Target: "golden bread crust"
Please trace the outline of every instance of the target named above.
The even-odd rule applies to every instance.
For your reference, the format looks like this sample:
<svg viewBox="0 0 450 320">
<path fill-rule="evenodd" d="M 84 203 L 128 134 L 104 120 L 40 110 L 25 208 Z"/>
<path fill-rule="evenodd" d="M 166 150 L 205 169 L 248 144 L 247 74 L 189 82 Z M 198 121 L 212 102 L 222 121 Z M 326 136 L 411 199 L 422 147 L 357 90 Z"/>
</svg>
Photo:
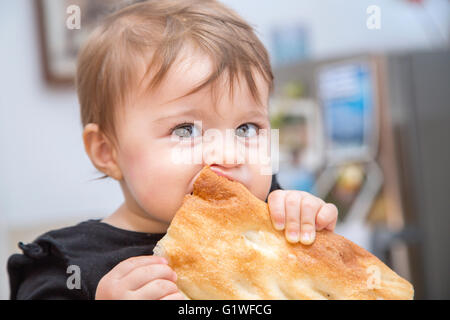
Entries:
<svg viewBox="0 0 450 320">
<path fill-rule="evenodd" d="M 399 276 L 372 254 L 341 236 L 328 231 L 317 232 L 316 240 L 312 245 L 292 244 L 286 241 L 284 233 L 273 228 L 270 218 L 268 205 L 249 192 L 242 184 L 217 175 L 207 166 L 202 171 L 195 182 L 193 195 L 186 195 L 164 238 L 160 241 L 154 251 L 156 255 L 165 256 L 178 276 L 177 285 L 188 298 L 195 299 L 412 299 L 414 291 L 410 283 Z"/>
</svg>

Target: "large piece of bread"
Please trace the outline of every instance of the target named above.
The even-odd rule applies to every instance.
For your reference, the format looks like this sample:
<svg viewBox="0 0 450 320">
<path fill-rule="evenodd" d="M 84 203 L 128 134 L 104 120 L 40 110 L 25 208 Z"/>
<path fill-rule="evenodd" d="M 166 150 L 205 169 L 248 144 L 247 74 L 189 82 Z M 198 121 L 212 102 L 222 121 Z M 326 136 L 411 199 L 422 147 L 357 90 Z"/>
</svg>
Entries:
<svg viewBox="0 0 450 320">
<path fill-rule="evenodd" d="M 209 167 L 205 167 L 195 182 L 193 195 L 186 195 L 164 238 L 160 240 L 154 250 L 154 254 L 165 257 L 178 276 L 177 284 L 181 291 L 190 299 L 412 299 L 414 291 L 411 284 L 399 276 L 373 255 L 345 238 L 334 233 L 325 231 L 317 232 L 316 241 L 311 245 L 291 244 L 286 240 L 283 232 L 274 230 L 270 219 L 268 205 L 254 196 L 240 183 L 232 181 L 213 172 Z"/>
</svg>

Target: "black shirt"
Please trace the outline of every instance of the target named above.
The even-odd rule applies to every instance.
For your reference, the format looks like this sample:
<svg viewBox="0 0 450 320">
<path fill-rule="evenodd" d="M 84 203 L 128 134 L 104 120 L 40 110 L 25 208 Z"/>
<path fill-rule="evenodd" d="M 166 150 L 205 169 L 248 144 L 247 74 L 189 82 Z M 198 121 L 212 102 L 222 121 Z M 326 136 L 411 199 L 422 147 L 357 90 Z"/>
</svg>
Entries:
<svg viewBox="0 0 450 320">
<path fill-rule="evenodd" d="M 24 252 L 20 254 L 14 254 L 9 258 L 7 267 L 10 281 L 10 299 L 94 299 L 97 286 L 101 278 L 120 262 L 132 257 L 146 255 L 152 255 L 154 246 L 165 234 L 152 234 L 123 230 L 97 220 L 88 220 L 77 225 L 48 232 L 40 236 L 30 244 L 19 243 L 19 248 Z M 274 174 L 270 191 L 281 189 Z M 79 282 L 75 280 L 74 276 L 78 276 Z"/>
</svg>

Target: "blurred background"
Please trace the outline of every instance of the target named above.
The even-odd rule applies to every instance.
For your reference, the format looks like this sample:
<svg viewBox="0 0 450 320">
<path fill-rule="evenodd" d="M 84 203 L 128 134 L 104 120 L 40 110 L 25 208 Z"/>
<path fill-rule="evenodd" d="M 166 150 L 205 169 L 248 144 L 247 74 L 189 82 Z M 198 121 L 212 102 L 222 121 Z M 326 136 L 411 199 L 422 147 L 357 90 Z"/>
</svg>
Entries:
<svg viewBox="0 0 450 320">
<path fill-rule="evenodd" d="M 305 190 L 336 204 L 340 214 L 336 231 L 370 251 L 415 285 L 415 299 L 450 299 L 450 205 L 448 200 L 450 185 L 450 7 L 449 0 L 277 0 L 222 0 L 251 23 L 270 52 L 275 75 L 275 93 L 270 102 L 272 127 L 280 129 L 280 170 L 278 178 L 282 188 Z M 77 49 L 101 17 L 124 2 L 119 0 L 18 0 L 0 2 L 0 266 L 0 298 L 9 299 L 9 289 L 6 264 L 8 256 L 17 251 L 17 241 L 30 242 L 41 233 L 90 218 L 102 218 L 117 208 L 123 200 L 119 185 L 110 180 L 94 181 L 99 175 L 84 152 L 78 102 L 72 82 Z M 81 29 L 71 17 L 73 13 L 72 3 L 81 7 Z"/>
</svg>

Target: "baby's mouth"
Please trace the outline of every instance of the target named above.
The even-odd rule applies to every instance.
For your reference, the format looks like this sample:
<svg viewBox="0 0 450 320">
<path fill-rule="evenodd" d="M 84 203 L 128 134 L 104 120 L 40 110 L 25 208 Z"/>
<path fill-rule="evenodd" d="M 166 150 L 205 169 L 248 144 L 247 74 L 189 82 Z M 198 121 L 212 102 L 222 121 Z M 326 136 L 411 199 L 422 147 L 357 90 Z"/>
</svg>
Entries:
<svg viewBox="0 0 450 320">
<path fill-rule="evenodd" d="M 241 180 L 236 179 L 231 173 L 224 170 L 215 165 L 211 165 L 210 168 L 214 173 L 227 179 L 230 181 L 235 181 L 239 182 Z M 201 171 L 199 171 L 194 178 L 191 183 L 190 190 L 192 190 L 192 191 L 188 192 L 187 194 L 193 195 L 193 188 L 194 190 L 193 185 L 198 177 Z"/>
<path fill-rule="evenodd" d="M 212 171 L 218 175 L 226 178 L 231 181 L 235 181 L 235 180 L 229 172 L 224 171 L 216 166 L 212 165 L 211 168 Z"/>
</svg>

